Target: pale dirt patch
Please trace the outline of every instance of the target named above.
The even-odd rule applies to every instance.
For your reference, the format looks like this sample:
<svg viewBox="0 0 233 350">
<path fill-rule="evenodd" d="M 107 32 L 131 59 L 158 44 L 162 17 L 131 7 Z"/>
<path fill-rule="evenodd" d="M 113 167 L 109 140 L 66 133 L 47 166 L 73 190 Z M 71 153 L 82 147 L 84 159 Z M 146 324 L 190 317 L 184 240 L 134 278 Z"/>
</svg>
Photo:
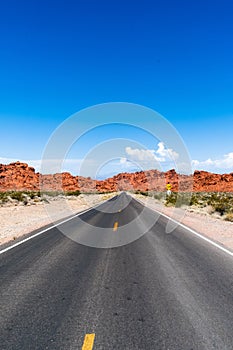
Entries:
<svg viewBox="0 0 233 350">
<path fill-rule="evenodd" d="M 180 208 L 168 207 L 164 206 L 161 202 L 150 197 L 146 197 L 141 195 L 132 195 L 139 199 L 149 207 L 156 210 L 161 212 L 166 215 L 198 232 L 211 239 L 232 250 L 233 250 L 233 222 L 225 221 L 223 219 L 220 215 L 216 213 L 212 214 L 211 208 L 196 208 L 192 207 Z"/>
<path fill-rule="evenodd" d="M 14 203 L 10 205 L 0 207 L 0 245 L 16 239 L 20 237 L 44 226 L 71 215 L 78 213 L 114 196 L 117 193 L 107 194 L 108 195 L 96 194 L 87 194 L 89 195 L 82 194 L 78 197 L 72 196 L 63 196 L 51 197 L 47 196 L 46 199 L 50 203 L 40 202 L 29 205 L 22 205 Z"/>
</svg>

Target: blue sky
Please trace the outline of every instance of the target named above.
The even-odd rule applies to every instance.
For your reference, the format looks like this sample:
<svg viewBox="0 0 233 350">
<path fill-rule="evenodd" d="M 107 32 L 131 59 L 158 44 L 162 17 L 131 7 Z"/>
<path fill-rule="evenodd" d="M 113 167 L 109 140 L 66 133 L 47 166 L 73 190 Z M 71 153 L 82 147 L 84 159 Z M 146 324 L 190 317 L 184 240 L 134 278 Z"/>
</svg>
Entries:
<svg viewBox="0 0 233 350">
<path fill-rule="evenodd" d="M 173 125 L 181 136 L 189 152 L 194 168 L 222 173 L 233 172 L 233 147 L 232 136 L 233 114 L 233 4 L 231 0 L 213 1 L 206 0 L 114 1 L 43 0 L 25 1 L 10 0 L 0 3 L 0 74 L 1 78 L 0 91 L 0 115 L 1 119 L 0 162 L 7 163 L 13 160 L 27 161 L 38 170 L 45 146 L 54 130 L 71 115 L 89 106 L 110 102 L 128 102 L 146 106 L 160 113 Z M 100 164 L 100 177 L 121 171 L 129 171 L 138 168 L 136 164 L 140 157 L 144 157 L 143 167 L 150 168 L 151 164 L 146 165 L 146 160 L 161 149 L 160 140 L 155 140 L 144 133 L 131 132 L 128 128 L 117 130 L 114 125 L 109 125 L 108 129 L 99 129 L 83 136 L 69 152 L 63 169 L 77 174 L 80 170 L 80 163 L 92 148 L 109 139 L 134 136 L 140 145 L 124 145 L 134 150 L 125 154 L 126 162 L 119 153 L 119 161 L 110 161 L 108 165 Z M 163 163 L 161 159 L 160 169 L 166 169 Z M 142 152 L 147 149 L 150 153 Z"/>
</svg>

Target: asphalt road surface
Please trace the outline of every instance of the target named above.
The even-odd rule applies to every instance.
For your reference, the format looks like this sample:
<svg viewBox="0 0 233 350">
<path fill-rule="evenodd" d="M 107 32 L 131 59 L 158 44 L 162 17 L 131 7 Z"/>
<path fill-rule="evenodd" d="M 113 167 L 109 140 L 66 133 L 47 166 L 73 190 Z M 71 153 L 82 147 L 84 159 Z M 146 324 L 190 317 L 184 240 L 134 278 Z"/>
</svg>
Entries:
<svg viewBox="0 0 233 350">
<path fill-rule="evenodd" d="M 160 350 L 233 349 L 233 260 L 231 256 L 179 226 L 173 232 L 168 234 L 165 229 L 168 219 L 145 207 L 127 194 L 123 193 L 118 196 L 64 223 L 5 252 L 0 255 L 0 273 L 1 277 L 0 294 L 1 311 L 0 316 L 0 349 L 21 350 L 34 349 L 110 350 L 114 349 L 127 350 Z M 91 247 L 75 242 L 86 238 Z M 147 226 L 151 225 L 157 214 L 157 221 L 143 234 Z M 94 248 L 96 231 L 98 239 L 95 244 L 106 248 Z M 132 242 L 124 245 L 124 233 L 127 241 Z M 100 245 L 102 231 L 104 237 Z M 108 242 L 107 231 L 111 237 Z M 115 239 L 120 234 L 120 240 Z"/>
</svg>

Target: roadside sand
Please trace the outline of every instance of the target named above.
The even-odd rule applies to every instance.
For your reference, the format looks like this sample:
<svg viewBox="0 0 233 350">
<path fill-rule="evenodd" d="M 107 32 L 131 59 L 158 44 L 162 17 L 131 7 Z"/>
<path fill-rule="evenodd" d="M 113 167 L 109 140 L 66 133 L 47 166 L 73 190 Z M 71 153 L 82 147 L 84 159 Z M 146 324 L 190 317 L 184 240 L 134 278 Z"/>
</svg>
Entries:
<svg viewBox="0 0 233 350">
<path fill-rule="evenodd" d="M 39 202 L 33 205 L 13 205 L 0 207 L 1 226 L 0 227 L 0 245 L 16 239 L 32 231 L 44 226 L 71 215 L 75 214 L 91 207 L 115 195 L 115 193 L 104 195 L 99 194 L 81 195 L 77 197 L 73 196 L 67 197 L 60 196 L 56 197 L 47 197 L 48 203 L 43 202 Z"/>
<path fill-rule="evenodd" d="M 210 215 L 205 208 L 201 209 L 189 207 L 185 208 L 180 208 L 168 207 L 164 206 L 161 202 L 150 197 L 146 197 L 141 195 L 133 195 L 137 198 L 144 203 L 149 207 L 158 211 L 170 217 L 179 222 L 200 233 L 218 243 L 228 248 L 233 251 L 233 222 L 226 221 L 222 220 L 221 216 L 216 214 Z"/>
</svg>

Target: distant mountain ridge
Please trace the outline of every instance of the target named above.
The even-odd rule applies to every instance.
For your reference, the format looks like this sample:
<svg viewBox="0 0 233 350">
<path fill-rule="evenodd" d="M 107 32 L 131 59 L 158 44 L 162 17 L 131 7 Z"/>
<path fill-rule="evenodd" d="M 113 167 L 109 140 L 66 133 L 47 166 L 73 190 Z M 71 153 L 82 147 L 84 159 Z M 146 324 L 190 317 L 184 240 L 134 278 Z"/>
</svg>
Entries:
<svg viewBox="0 0 233 350">
<path fill-rule="evenodd" d="M 44 175 L 35 172 L 35 169 L 27 164 L 18 161 L 5 165 L 0 163 L 0 191 L 4 191 L 15 190 L 20 191 L 24 190 L 33 191 L 37 191 L 41 190 L 48 191 L 74 191 L 78 190 L 82 192 L 106 192 L 127 190 L 150 191 L 166 191 L 166 182 L 170 182 L 173 191 L 190 192 L 188 191 L 203 192 L 233 192 L 233 173 L 225 174 L 216 174 L 205 171 L 195 171 L 193 175 L 180 175 L 173 169 L 166 172 L 161 172 L 157 170 L 149 170 L 132 173 L 120 173 L 104 180 L 94 180 L 89 177 L 74 176 L 67 172 Z"/>
</svg>

